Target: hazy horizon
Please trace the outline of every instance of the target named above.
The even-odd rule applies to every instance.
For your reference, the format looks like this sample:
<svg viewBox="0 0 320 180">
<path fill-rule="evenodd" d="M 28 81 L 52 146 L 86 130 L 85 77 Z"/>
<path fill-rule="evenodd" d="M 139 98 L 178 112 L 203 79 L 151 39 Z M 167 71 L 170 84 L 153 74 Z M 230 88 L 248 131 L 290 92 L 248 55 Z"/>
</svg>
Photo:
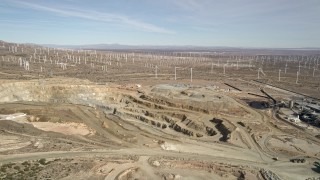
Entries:
<svg viewBox="0 0 320 180">
<path fill-rule="evenodd" d="M 174 48 L 183 49 L 183 48 L 187 49 L 194 48 L 201 50 L 210 48 L 215 49 L 245 49 L 250 50 L 259 49 L 264 50 L 262 49 L 269 50 L 267 49 L 273 50 L 271 49 L 278 50 L 314 50 L 319 51 L 320 47 L 275 47 L 255 47 L 233 46 L 215 46 L 187 45 L 164 45 L 142 44 L 127 44 L 111 43 L 89 44 L 43 44 L 28 42 L 11 42 L 0 39 L 0 41 L 3 41 L 7 43 L 22 44 L 28 44 L 42 46 L 52 48 L 73 48 L 77 49 L 81 48 L 90 49 L 111 49 L 114 47 L 119 47 L 119 49 L 126 49 L 126 47 L 129 47 L 129 49 L 141 48 L 146 49 L 155 49 L 160 48 L 158 49 Z"/>
</svg>

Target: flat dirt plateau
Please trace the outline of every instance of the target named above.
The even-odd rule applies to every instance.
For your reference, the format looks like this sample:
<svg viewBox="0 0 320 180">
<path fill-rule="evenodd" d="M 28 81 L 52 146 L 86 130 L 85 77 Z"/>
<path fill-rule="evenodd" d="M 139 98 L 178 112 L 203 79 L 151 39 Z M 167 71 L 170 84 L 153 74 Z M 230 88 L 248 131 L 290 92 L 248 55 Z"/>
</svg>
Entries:
<svg viewBox="0 0 320 180">
<path fill-rule="evenodd" d="M 315 137 L 281 121 L 276 121 L 269 110 L 251 108 L 246 101 L 241 99 L 241 92 L 236 93 L 223 88 L 222 84 L 208 85 L 193 85 L 164 83 L 155 85 L 141 84 L 129 84 L 125 85 L 111 84 L 96 84 L 89 81 L 69 78 L 52 78 L 37 80 L 1 80 L 0 85 L 0 179 L 291 179 L 299 179 L 318 178 L 320 174 L 314 169 L 313 162 L 320 157 L 320 140 Z M 306 159 L 305 163 L 292 163 L 289 159 L 298 157 Z"/>
</svg>

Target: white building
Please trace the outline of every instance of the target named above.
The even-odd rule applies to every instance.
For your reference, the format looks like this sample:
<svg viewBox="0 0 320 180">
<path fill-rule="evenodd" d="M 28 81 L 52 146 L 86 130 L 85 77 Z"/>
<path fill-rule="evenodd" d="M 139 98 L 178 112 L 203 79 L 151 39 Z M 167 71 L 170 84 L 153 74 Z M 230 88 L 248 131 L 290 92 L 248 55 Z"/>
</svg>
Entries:
<svg viewBox="0 0 320 180">
<path fill-rule="evenodd" d="M 295 116 L 289 116 L 288 119 L 289 121 L 297 123 L 300 122 L 299 115 Z"/>
</svg>

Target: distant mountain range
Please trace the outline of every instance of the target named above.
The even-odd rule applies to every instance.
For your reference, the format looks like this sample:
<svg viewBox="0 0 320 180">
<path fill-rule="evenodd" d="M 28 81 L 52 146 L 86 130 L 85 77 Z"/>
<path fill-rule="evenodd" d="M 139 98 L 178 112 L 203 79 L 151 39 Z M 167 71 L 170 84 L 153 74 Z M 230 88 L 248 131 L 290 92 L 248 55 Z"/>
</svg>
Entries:
<svg viewBox="0 0 320 180">
<path fill-rule="evenodd" d="M 167 45 L 169 46 L 162 45 L 164 46 L 148 45 L 132 45 L 112 44 L 101 44 L 81 45 L 62 45 L 46 44 L 42 44 L 42 46 L 44 46 L 54 48 L 63 48 L 82 49 L 90 49 L 105 50 L 109 49 L 116 50 L 143 50 L 141 49 L 150 50 L 196 50 L 223 49 L 235 49 L 232 47 L 216 47 L 196 46 L 187 45 L 183 46 L 175 46 Z"/>
<path fill-rule="evenodd" d="M 315 54 L 320 55 L 320 48 L 307 47 L 305 48 L 264 48 L 242 47 L 215 46 L 204 46 L 182 45 L 133 45 L 111 44 L 98 44 L 76 45 L 68 45 L 46 44 L 23 43 L 21 44 L 25 44 L 35 46 L 41 46 L 53 48 L 75 49 L 94 50 L 109 50 L 122 51 L 120 50 L 127 51 L 150 51 L 185 52 L 206 52 L 229 53 L 234 53 L 257 54 L 272 54 L 276 55 L 287 54 L 285 55 L 296 54 L 298 50 L 300 54 L 304 54 L 306 55 L 311 54 Z M 4 43 L 10 43 L 12 42 L 7 42 L 0 40 L 0 47 Z"/>
<path fill-rule="evenodd" d="M 190 50 L 194 51 L 197 50 L 201 51 L 210 50 L 251 50 L 303 50 L 320 50 L 320 48 L 314 48 L 310 47 L 306 48 L 262 48 L 242 47 L 238 47 L 216 46 L 200 46 L 186 45 L 182 46 L 178 45 L 177 46 L 171 45 L 133 45 L 111 44 L 100 44 L 78 45 L 64 45 L 46 44 L 42 44 L 42 46 L 54 48 L 58 48 L 77 49 L 88 49 L 105 50 L 109 50 L 107 49 L 114 50 L 185 50 L 183 51 Z"/>
</svg>

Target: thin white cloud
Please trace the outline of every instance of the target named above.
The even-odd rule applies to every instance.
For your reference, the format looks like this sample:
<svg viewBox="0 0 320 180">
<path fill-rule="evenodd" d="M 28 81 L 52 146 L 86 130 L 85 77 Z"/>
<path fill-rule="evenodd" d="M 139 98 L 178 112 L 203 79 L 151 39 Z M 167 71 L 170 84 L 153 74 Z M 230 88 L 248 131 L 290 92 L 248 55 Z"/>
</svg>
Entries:
<svg viewBox="0 0 320 180">
<path fill-rule="evenodd" d="M 90 20 L 98 21 L 102 22 L 115 23 L 127 25 L 131 27 L 133 27 L 137 29 L 149 32 L 161 33 L 170 34 L 174 34 L 175 32 L 152 24 L 132 19 L 125 16 L 116 14 L 108 13 L 104 13 L 96 11 L 91 11 L 79 9 L 73 9 L 75 8 L 69 9 L 56 8 L 35 4 L 26 2 L 18 1 L 12 1 L 10 2 L 15 2 L 16 4 L 23 5 L 23 7 L 27 7 L 36 10 L 49 12 L 64 16 L 75 17 Z"/>
<path fill-rule="evenodd" d="M 176 0 L 172 2 L 176 5 L 176 6 L 185 10 L 192 11 L 198 11 L 203 9 L 202 3 L 203 3 L 202 1 L 190 0 Z"/>
<path fill-rule="evenodd" d="M 319 15 L 320 5 L 319 0 L 310 0 L 306 2 L 298 0 L 270 0 L 266 1 L 246 0 L 230 0 L 226 1 L 216 0 L 173 0 L 175 1 L 166 0 L 166 2 L 172 2 L 175 8 L 182 11 L 179 23 L 187 23 L 195 26 L 199 31 L 199 26 L 206 29 L 216 27 L 233 27 L 237 26 L 239 27 L 254 26 L 258 28 L 262 25 L 277 26 L 285 28 L 286 25 L 306 25 L 313 26 L 319 22 Z"/>
</svg>

